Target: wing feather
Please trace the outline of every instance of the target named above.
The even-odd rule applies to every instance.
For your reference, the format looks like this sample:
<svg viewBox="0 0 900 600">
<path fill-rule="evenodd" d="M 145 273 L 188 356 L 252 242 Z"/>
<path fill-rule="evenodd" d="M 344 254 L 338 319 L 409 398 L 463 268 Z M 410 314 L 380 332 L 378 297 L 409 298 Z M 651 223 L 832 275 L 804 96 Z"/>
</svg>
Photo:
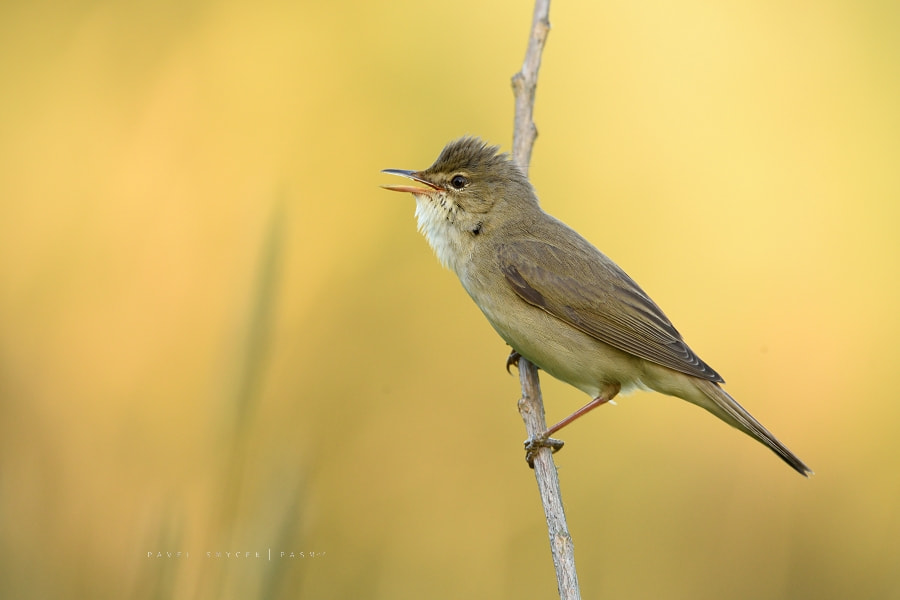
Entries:
<svg viewBox="0 0 900 600">
<path fill-rule="evenodd" d="M 608 258 L 586 242 L 569 246 L 564 249 L 551 244 L 531 239 L 510 242 L 498 247 L 498 259 L 507 283 L 526 302 L 541 309 L 600 341 L 621 350 L 677 371 L 723 384 L 723 379 L 691 350 L 663 312 L 631 278 Z"/>
</svg>

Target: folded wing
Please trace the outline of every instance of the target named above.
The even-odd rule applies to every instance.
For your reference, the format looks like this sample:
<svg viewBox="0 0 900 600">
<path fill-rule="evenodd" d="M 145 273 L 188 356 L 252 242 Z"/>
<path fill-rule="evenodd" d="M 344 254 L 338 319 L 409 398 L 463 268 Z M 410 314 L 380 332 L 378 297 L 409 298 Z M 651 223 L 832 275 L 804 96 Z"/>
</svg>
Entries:
<svg viewBox="0 0 900 600">
<path fill-rule="evenodd" d="M 672 324 L 659 308 L 630 277 L 608 258 L 587 243 L 570 246 L 564 250 L 554 245 L 536 240 L 518 240 L 498 247 L 498 259 L 507 283 L 524 300 L 600 341 L 621 350 L 680 372 L 723 384 L 723 379 L 688 347 Z"/>
</svg>

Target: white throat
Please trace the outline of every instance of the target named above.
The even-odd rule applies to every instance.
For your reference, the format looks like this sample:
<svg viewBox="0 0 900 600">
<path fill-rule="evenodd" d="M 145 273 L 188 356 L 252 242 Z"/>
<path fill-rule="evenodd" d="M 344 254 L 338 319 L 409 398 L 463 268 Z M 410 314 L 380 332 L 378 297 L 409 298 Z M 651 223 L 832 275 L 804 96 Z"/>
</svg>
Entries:
<svg viewBox="0 0 900 600">
<path fill-rule="evenodd" d="M 425 237 L 443 266 L 448 267 L 458 274 L 464 260 L 465 251 L 463 241 L 463 233 L 456 222 L 456 207 L 444 195 L 437 195 L 433 198 L 417 194 L 415 215 L 417 219 L 418 229 Z"/>
</svg>

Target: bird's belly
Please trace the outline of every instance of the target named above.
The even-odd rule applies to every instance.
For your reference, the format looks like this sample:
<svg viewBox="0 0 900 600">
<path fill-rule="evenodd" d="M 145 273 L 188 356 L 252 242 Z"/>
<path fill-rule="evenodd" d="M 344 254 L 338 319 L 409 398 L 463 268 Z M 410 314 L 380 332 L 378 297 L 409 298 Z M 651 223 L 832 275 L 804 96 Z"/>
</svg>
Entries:
<svg viewBox="0 0 900 600">
<path fill-rule="evenodd" d="M 540 309 L 525 303 L 517 297 L 513 299 L 517 304 L 515 318 L 506 318 L 506 311 L 499 311 L 489 303 L 482 305 L 482 309 L 492 326 L 508 344 L 522 356 L 554 377 L 571 385 L 595 397 L 609 384 L 618 384 L 623 394 L 637 389 L 647 389 L 640 377 L 643 368 L 642 359 L 617 349 L 586 334 Z"/>
</svg>

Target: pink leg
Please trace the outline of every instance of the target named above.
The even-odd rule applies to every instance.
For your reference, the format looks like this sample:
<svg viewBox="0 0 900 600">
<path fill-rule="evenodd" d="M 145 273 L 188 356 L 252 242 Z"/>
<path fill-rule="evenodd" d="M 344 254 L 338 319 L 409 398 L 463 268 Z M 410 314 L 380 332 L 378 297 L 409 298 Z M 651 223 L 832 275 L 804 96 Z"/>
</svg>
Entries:
<svg viewBox="0 0 900 600">
<path fill-rule="evenodd" d="M 547 429 L 543 434 L 544 435 L 549 437 L 561 429 L 592 410 L 609 401 L 600 395 L 589 403 Z"/>
<path fill-rule="evenodd" d="M 570 415 L 549 428 L 543 434 L 544 438 L 550 436 L 592 410 L 612 400 L 619 392 L 620 386 L 618 384 L 605 387 L 600 394 L 590 402 Z"/>
<path fill-rule="evenodd" d="M 537 451 L 541 447 L 550 447 L 554 453 L 563 447 L 563 442 L 550 437 L 551 435 L 590 411 L 610 401 L 617 395 L 621 388 L 619 384 L 612 384 L 605 387 L 597 397 L 587 404 L 570 415 L 549 428 L 539 436 L 526 441 L 525 445 L 526 453 L 526 459 L 530 467 L 534 468 L 534 457 Z"/>
</svg>

